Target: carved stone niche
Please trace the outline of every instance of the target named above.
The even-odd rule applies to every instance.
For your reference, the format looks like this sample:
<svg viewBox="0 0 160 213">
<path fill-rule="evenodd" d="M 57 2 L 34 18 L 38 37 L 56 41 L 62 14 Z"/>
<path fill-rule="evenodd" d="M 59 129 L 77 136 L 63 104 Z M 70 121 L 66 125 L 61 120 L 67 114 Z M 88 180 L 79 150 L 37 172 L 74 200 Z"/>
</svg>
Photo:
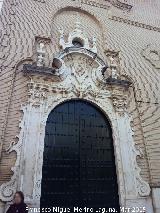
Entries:
<svg viewBox="0 0 160 213">
<path fill-rule="evenodd" d="M 129 86 L 124 86 L 120 77 L 116 77 L 115 73 L 110 76 L 106 67 L 115 68 L 117 62 L 111 59 L 111 63 L 107 64 L 93 52 L 85 48 L 80 47 L 70 47 L 59 53 L 55 58 L 59 60 L 58 63 L 54 61 L 54 67 L 50 68 L 44 68 L 33 65 L 24 65 L 24 73 L 29 76 L 28 89 L 28 100 L 22 109 L 24 114 L 21 123 L 21 129 L 18 142 L 15 146 L 13 142 L 12 150 L 17 152 L 16 168 L 10 182 L 5 183 L 0 186 L 0 199 L 4 201 L 11 201 L 13 197 L 13 192 L 18 189 L 23 191 L 27 202 L 30 206 L 39 207 L 40 203 L 43 157 L 45 130 L 46 121 L 50 112 L 59 104 L 65 101 L 73 99 L 83 99 L 92 103 L 101 109 L 110 121 L 112 128 L 118 181 L 120 205 L 135 207 L 137 204 L 146 206 L 149 198 L 150 190 L 148 183 L 143 180 L 140 175 L 140 169 L 137 164 L 136 158 L 139 154 L 135 147 L 133 136 L 133 132 L 130 123 L 131 119 L 127 111 L 127 103 Z M 107 57 L 114 57 L 111 53 Z M 109 83 L 106 79 L 110 79 Z"/>
</svg>

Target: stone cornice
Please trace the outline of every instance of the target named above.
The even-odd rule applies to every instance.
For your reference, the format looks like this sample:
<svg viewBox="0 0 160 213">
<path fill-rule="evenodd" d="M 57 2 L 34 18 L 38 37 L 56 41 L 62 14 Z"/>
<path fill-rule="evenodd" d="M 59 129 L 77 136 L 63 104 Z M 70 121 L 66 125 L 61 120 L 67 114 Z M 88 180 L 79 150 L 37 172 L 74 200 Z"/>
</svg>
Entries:
<svg viewBox="0 0 160 213">
<path fill-rule="evenodd" d="M 130 86 L 131 86 L 132 82 L 131 82 L 127 80 L 115 79 L 111 77 L 110 77 L 106 79 L 106 83 L 111 86 L 119 86 L 127 88 Z"/>
<path fill-rule="evenodd" d="M 109 16 L 109 19 L 119 22 L 134 26 L 142 28 L 149 30 L 160 32 L 160 28 L 153 26 L 149 25 L 139 22 L 127 19 L 120 17 L 115 16 L 111 16 L 110 18 Z"/>
<path fill-rule="evenodd" d="M 160 188 L 160 182 L 156 182 L 158 183 L 150 183 L 150 187 L 153 188 Z"/>
<path fill-rule="evenodd" d="M 36 66 L 35 64 L 31 65 L 33 64 L 24 64 L 23 69 L 23 70 L 25 74 L 30 73 L 42 74 L 54 76 L 55 70 L 53 68 L 43 67 Z"/>
</svg>

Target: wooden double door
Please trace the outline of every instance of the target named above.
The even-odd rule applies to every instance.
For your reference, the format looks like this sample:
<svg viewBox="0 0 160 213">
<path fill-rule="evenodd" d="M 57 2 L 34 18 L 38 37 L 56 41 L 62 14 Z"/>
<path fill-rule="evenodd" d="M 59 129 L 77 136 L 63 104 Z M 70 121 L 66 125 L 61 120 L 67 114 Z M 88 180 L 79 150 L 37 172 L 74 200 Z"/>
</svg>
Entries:
<svg viewBox="0 0 160 213">
<path fill-rule="evenodd" d="M 50 114 L 47 121 L 45 134 L 43 162 L 41 192 L 41 207 L 50 207 L 54 206 L 61 207 L 69 207 L 73 212 L 73 207 L 85 207 L 94 208 L 94 213 L 100 208 L 107 208 L 112 207 L 117 209 L 119 213 L 119 201 L 116 172 L 114 152 L 111 127 L 109 122 L 101 111 L 91 103 L 80 100 L 71 100 L 58 105 Z"/>
</svg>

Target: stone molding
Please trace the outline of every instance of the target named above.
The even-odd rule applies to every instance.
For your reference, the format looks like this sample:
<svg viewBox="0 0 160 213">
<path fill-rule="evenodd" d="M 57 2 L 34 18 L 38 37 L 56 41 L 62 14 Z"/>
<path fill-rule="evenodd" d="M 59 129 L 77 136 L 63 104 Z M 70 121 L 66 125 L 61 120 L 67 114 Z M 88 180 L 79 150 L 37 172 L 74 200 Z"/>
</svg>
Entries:
<svg viewBox="0 0 160 213">
<path fill-rule="evenodd" d="M 150 186 L 152 188 L 160 188 L 160 182 L 156 182 L 158 183 L 151 183 Z"/>
<path fill-rule="evenodd" d="M 81 0 L 81 3 L 96 7 L 105 9 L 109 9 L 110 7 L 110 5 L 108 4 L 100 3 L 90 0 Z M 102 2 L 102 1 L 101 0 L 101 2 Z"/>
<path fill-rule="evenodd" d="M 34 0 L 34 1 L 42 3 L 45 3 L 45 0 Z"/>
<path fill-rule="evenodd" d="M 97 7 L 105 9 L 109 9 L 111 5 L 118 8 L 122 10 L 130 11 L 132 9 L 132 5 L 131 5 L 124 3 L 120 2 L 122 1 L 116 0 L 106 0 L 106 2 L 104 1 L 96 2 L 93 0 L 81 0 L 81 3 L 86 4 L 88 5 Z"/>
<path fill-rule="evenodd" d="M 131 10 L 133 6 L 122 2 L 119 0 L 107 0 L 104 5 L 104 3 L 98 3 L 93 0 L 81 0 L 81 3 L 86 4 L 92 6 L 98 7 L 100 8 L 109 9 L 111 4 L 112 6 L 113 4 L 113 6 L 123 10 L 129 11 Z M 45 3 L 45 0 L 33 0 L 41 3 Z M 71 0 L 74 1 L 76 0 Z"/>
</svg>

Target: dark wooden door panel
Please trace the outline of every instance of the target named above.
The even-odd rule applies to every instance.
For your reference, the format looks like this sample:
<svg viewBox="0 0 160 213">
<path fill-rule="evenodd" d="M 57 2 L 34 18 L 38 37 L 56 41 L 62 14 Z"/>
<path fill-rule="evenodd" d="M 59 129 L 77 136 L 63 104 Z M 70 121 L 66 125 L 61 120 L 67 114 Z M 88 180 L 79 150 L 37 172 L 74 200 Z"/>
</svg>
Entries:
<svg viewBox="0 0 160 213">
<path fill-rule="evenodd" d="M 41 206 L 47 207 L 48 206 L 71 207 L 78 206 L 83 207 L 87 206 L 96 208 L 101 207 L 114 207 L 118 208 L 119 204 L 115 163 L 111 128 L 109 122 L 101 112 L 95 107 L 89 103 L 83 101 L 73 100 L 64 103 L 55 108 L 50 114 L 47 121 L 46 130 L 44 154 L 44 160 L 42 174 L 42 183 Z"/>
</svg>

